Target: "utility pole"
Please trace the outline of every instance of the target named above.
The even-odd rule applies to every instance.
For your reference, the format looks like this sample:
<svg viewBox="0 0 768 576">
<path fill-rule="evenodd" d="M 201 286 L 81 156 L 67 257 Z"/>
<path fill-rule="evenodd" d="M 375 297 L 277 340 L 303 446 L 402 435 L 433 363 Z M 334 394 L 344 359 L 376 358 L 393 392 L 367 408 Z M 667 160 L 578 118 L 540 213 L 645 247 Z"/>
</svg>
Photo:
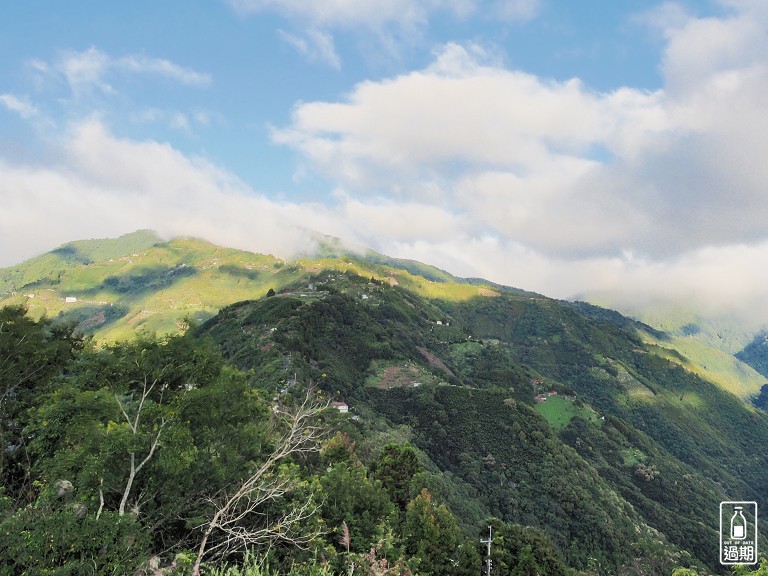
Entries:
<svg viewBox="0 0 768 576">
<path fill-rule="evenodd" d="M 489 526 L 489 536 L 487 540 L 481 540 L 480 542 L 487 545 L 487 550 L 486 567 L 485 576 L 491 576 L 492 564 L 491 555 L 492 533 L 492 526 Z"/>
</svg>

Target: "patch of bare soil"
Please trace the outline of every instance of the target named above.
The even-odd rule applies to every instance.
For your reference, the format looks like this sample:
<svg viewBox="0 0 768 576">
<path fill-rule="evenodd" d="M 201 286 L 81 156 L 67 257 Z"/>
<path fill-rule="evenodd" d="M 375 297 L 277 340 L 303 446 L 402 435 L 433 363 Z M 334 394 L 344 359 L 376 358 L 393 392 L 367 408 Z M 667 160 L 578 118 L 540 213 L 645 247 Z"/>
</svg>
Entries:
<svg viewBox="0 0 768 576">
<path fill-rule="evenodd" d="M 398 387 L 409 387 L 417 382 L 421 382 L 423 377 L 422 373 L 417 367 L 411 366 L 392 366 L 385 369 L 381 379 L 377 385 L 381 388 L 386 389 Z"/>
<path fill-rule="evenodd" d="M 417 347 L 417 349 L 428 361 L 431 365 L 437 367 L 450 376 L 455 376 L 445 363 L 439 358 L 423 347 Z"/>
</svg>

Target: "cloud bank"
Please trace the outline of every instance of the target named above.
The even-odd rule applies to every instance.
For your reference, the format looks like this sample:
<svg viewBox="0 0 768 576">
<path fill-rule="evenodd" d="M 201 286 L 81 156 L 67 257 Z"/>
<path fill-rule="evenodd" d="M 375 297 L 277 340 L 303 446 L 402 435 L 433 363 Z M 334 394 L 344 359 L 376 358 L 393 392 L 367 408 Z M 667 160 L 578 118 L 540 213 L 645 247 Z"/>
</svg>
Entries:
<svg viewBox="0 0 768 576">
<path fill-rule="evenodd" d="M 52 161 L 43 165 L 0 160 L 0 265 L 7 265 L 75 238 L 113 236 L 140 228 L 153 228 L 164 235 L 199 235 L 216 243 L 289 257 L 312 248 L 312 231 L 331 234 L 394 256 L 418 259 L 466 276 L 478 276 L 558 297 L 612 291 L 633 302 L 639 298 L 680 298 L 714 312 L 762 310 L 768 260 L 768 162 L 768 118 L 764 104 L 768 86 L 768 11 L 761 2 L 732 1 L 729 16 L 701 19 L 668 7 L 647 17 L 665 38 L 663 88 L 652 92 L 627 87 L 609 92 L 597 92 L 577 79 L 556 81 L 509 68 L 473 43 L 449 43 L 437 48 L 430 63 L 420 70 L 355 85 L 342 99 L 296 103 L 289 123 L 273 129 L 272 140 L 297 154 L 297 179 L 308 174 L 334 195 L 316 202 L 275 200 L 208 160 L 186 155 L 169 143 L 121 138 L 98 116 L 79 118 L 47 144 Z M 110 90 L 110 75 L 119 70 L 160 74 L 190 85 L 205 85 L 211 78 L 163 60 L 113 57 L 94 48 L 57 62 L 73 93 Z M 327 26 L 340 26 L 365 16 L 366 2 L 313 4 L 242 0 L 241 10 L 277 10 Z M 432 10 L 472 10 L 471 2 L 413 3 L 404 0 L 397 17 L 416 24 Z M 35 101 L 4 93 L 0 103 L 19 116 L 38 114 Z"/>
</svg>

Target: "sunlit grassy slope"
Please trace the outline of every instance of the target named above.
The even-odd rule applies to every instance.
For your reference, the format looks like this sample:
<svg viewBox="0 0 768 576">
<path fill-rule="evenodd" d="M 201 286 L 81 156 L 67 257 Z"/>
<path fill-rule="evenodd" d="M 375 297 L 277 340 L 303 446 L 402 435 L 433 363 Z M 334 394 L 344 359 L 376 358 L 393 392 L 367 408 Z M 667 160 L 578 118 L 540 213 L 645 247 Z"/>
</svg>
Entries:
<svg viewBox="0 0 768 576">
<path fill-rule="evenodd" d="M 729 354 L 691 338 L 670 337 L 668 341 L 660 342 L 652 337 L 648 337 L 647 341 L 658 346 L 654 348 L 661 355 L 675 362 L 743 398 L 753 396 L 759 393 L 760 389 L 766 382 L 766 378 L 746 364 Z M 677 355 L 667 353 L 669 349 L 676 351 L 685 358 L 681 360 Z"/>
<path fill-rule="evenodd" d="M 589 421 L 596 422 L 599 418 L 596 413 L 587 406 L 583 406 L 576 405 L 573 398 L 549 395 L 545 400 L 538 403 L 535 406 L 536 411 L 544 417 L 553 430 L 559 431 L 565 428 L 577 415 Z"/>
<path fill-rule="evenodd" d="M 655 350 L 662 355 L 741 397 L 755 396 L 766 382 L 766 378 L 751 367 L 734 356 L 752 341 L 763 328 L 759 322 L 752 323 L 725 315 L 706 317 L 685 303 L 654 302 L 643 305 L 630 306 L 619 304 L 605 295 L 588 298 L 597 305 L 616 309 L 664 333 L 664 339 L 660 340 L 651 334 L 644 332 L 643 339 L 656 346 Z M 666 353 L 666 349 L 675 350 L 679 355 Z"/>
<path fill-rule="evenodd" d="M 143 331 L 161 335 L 183 331 L 190 321 L 198 322 L 210 317 L 227 304 L 261 297 L 270 289 L 299 289 L 311 283 L 314 275 L 326 270 L 372 277 L 413 290 L 424 296 L 449 300 L 460 300 L 479 295 L 493 296 L 499 292 L 487 286 L 464 283 L 444 272 L 426 265 L 374 255 L 369 262 L 366 255 L 337 254 L 332 257 L 287 262 L 272 256 L 219 247 L 203 240 L 192 238 L 177 238 L 166 242 L 150 231 L 141 231 L 114 239 L 75 241 L 13 267 L 0 269 L 0 305 L 23 303 L 34 317 L 48 316 L 74 320 L 103 340 L 125 339 Z"/>
</svg>

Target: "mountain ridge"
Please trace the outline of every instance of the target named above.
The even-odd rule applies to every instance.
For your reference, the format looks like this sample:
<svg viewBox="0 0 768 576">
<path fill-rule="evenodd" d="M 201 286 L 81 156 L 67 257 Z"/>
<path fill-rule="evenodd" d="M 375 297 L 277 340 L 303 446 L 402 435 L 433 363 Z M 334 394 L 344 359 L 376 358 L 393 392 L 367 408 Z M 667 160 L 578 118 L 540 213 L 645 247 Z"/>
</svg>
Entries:
<svg viewBox="0 0 768 576">
<path fill-rule="evenodd" d="M 273 256 L 218 246 L 200 238 L 182 237 L 164 240 L 151 230 L 141 230 L 117 238 L 73 241 L 12 267 L 0 269 L 0 304 L 25 305 L 33 317 L 54 317 L 79 323 L 85 331 L 107 341 L 124 339 L 143 331 L 162 335 L 181 332 L 191 323 L 202 322 L 230 303 L 259 297 L 268 291 L 284 289 L 324 269 L 353 272 L 362 276 L 376 277 L 415 291 L 423 296 L 448 300 L 464 300 L 478 296 L 491 297 L 507 293 L 533 298 L 547 298 L 542 295 L 476 278 L 460 278 L 444 270 L 413 260 L 393 258 L 362 247 L 348 246 L 338 238 L 324 237 L 319 240 L 317 256 L 285 260 Z M 674 349 L 681 364 L 745 398 L 757 395 L 767 379 L 747 363 L 693 335 L 663 334 L 646 322 L 635 325 L 651 342 L 661 348 Z"/>
<path fill-rule="evenodd" d="M 508 521 L 544 530 L 572 565 L 583 568 L 584 552 L 594 545 L 578 541 L 578 533 L 601 534 L 599 561 L 613 565 L 623 561 L 606 551 L 634 538 L 643 555 L 649 554 L 646 537 L 658 529 L 668 553 L 679 546 L 710 566 L 709 545 L 717 536 L 709 505 L 736 493 L 760 499 L 766 486 L 761 448 L 768 439 L 767 417 L 667 358 L 658 355 L 634 332 L 611 318 L 591 319 L 573 306 L 555 300 L 510 294 L 450 302 L 429 300 L 402 288 L 351 274 L 325 273 L 318 277 L 313 291 L 295 290 L 229 306 L 194 330 L 197 336 L 212 339 L 228 359 L 277 399 L 297 381 L 312 381 L 353 411 L 352 429 L 369 435 L 382 428 L 404 430 L 432 465 L 451 475 L 439 492 L 453 509 L 462 510 L 464 521 L 475 527 L 488 513 Z M 741 438 L 739 430 L 749 431 L 750 439 Z M 556 414 L 544 409 L 550 402 Z"/>
</svg>

